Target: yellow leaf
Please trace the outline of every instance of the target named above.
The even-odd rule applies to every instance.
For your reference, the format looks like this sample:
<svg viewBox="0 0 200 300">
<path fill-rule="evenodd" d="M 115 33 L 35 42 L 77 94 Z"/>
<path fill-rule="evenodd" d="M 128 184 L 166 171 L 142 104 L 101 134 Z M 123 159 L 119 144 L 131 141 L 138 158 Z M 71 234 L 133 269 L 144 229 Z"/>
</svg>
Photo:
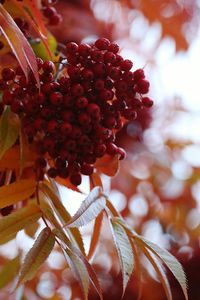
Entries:
<svg viewBox="0 0 200 300">
<path fill-rule="evenodd" d="M 21 201 L 27 199 L 34 193 L 36 184 L 37 183 L 33 180 L 23 179 L 2 187 L 0 187 L 0 208 L 4 208 L 5 207 L 16 203 L 19 201 Z"/>
<path fill-rule="evenodd" d="M 0 289 L 4 288 L 4 287 L 12 281 L 15 277 L 19 269 L 20 265 L 19 255 L 17 257 L 11 260 L 3 266 L 3 267 L 0 272 Z"/>
<path fill-rule="evenodd" d="M 40 223 L 36 222 L 31 224 L 27 226 L 26 225 L 25 232 L 26 234 L 32 238 L 33 238 L 40 225 L 38 224 Z"/>
<path fill-rule="evenodd" d="M 50 229 L 50 228 L 45 227 L 41 232 L 35 242 L 33 246 L 27 254 L 24 261 L 22 266 L 20 272 L 17 285 L 24 283 L 27 281 L 32 279 L 36 273 L 39 268 L 44 262 L 47 259 L 53 248 L 55 243 L 55 238 Z"/>
<path fill-rule="evenodd" d="M 7 216 L 0 219 L 0 244 L 2 244 L 8 241 L 9 237 L 13 237 L 17 232 L 21 230 L 28 225 L 33 223 L 37 221 L 41 216 L 42 215 L 39 207 L 35 204 L 31 203 L 25 207 Z"/>
</svg>

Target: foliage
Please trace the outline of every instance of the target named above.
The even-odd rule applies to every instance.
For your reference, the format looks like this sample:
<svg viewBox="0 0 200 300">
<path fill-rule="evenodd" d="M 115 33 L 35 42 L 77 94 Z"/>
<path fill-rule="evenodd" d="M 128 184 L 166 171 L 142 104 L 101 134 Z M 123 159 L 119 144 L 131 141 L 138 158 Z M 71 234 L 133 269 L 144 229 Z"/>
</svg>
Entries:
<svg viewBox="0 0 200 300">
<path fill-rule="evenodd" d="M 15 244 L 17 254 L 8 259 L 2 252 L 0 259 L 0 300 L 10 291 L 8 299 L 32 299 L 32 295 L 37 299 L 42 299 L 38 287 L 47 274 L 53 276 L 46 281 L 51 282 L 53 292 L 48 299 L 63 299 L 62 291 L 67 285 L 71 292 L 70 299 L 80 298 L 85 299 L 133 299 L 137 299 L 137 294 L 142 299 L 151 300 L 151 292 L 147 294 L 148 288 L 155 288 L 148 276 L 149 268 L 147 260 L 155 271 L 164 289 L 167 300 L 180 299 L 174 296 L 177 290 L 179 296 L 188 300 L 186 275 L 176 256 L 180 240 L 176 241 L 177 250 L 171 244 L 168 251 L 143 236 L 144 224 L 151 220 L 158 219 L 164 230 L 170 230 L 171 238 L 184 233 L 194 244 L 199 234 L 199 226 L 193 229 L 186 224 L 187 213 L 195 207 L 195 201 L 186 199 L 191 196 L 191 188 L 199 181 L 199 169 L 193 169 L 191 174 L 183 184 L 182 194 L 174 199 L 174 203 L 170 205 L 164 190 L 166 181 L 171 179 L 171 165 L 175 161 L 173 156 L 188 146 L 186 143 L 182 145 L 166 139 L 163 153 L 152 152 L 145 143 L 137 140 L 142 138 L 144 128 L 149 128 L 152 112 L 143 106 L 135 119 L 125 124 L 125 116 L 122 121 L 124 128 L 119 132 L 114 132 L 117 136 L 117 145 L 125 148 L 128 153 L 127 159 L 120 163 L 121 168 L 119 172 L 119 152 L 114 155 L 107 154 L 95 161 L 93 173 L 89 174 L 87 183 L 89 191 L 85 197 L 84 184 L 79 188 L 67 179 L 60 176 L 51 176 L 47 173 L 39 174 L 36 164 L 38 158 L 37 145 L 33 142 L 35 137 L 27 136 L 20 115 L 10 110 L 10 103 L 2 107 L 0 125 L 0 244 L 4 246 Z M 117 1 L 110 1 L 105 16 L 100 20 L 98 14 L 107 4 L 103 1 L 61 1 L 54 7 L 50 1 L 7 0 L 0 3 L 0 24 L 1 32 L 0 41 L 3 45 L 0 51 L 0 55 L 8 59 L 7 66 L 15 69 L 18 61 L 21 68 L 21 76 L 25 77 L 26 83 L 34 85 L 39 91 L 43 85 L 37 57 L 47 60 L 52 59 L 56 66 L 54 77 L 67 64 L 65 71 L 67 75 L 69 62 L 65 62 L 65 49 L 63 43 L 72 39 L 78 42 L 92 34 L 109 37 L 113 41 L 123 36 L 130 43 L 129 26 L 130 19 L 133 26 L 136 19 L 128 16 L 136 16 L 138 12 L 152 24 L 157 20 L 162 28 L 160 40 L 170 35 L 175 41 L 177 50 L 186 50 L 189 45 L 182 28 L 193 16 L 197 4 L 194 0 L 190 5 L 181 6 L 179 1 L 173 3 L 159 0 L 154 10 L 155 1 Z M 121 214 L 117 211 L 105 186 L 110 180 L 107 176 L 114 177 L 111 181 L 111 187 L 125 196 L 127 200 Z M 61 195 L 62 188 L 71 193 L 70 200 L 72 204 L 78 192 L 83 200 L 79 208 L 73 216 L 69 213 L 70 207 Z M 98 263 L 98 258 L 102 255 L 112 262 L 112 266 L 105 271 L 105 277 L 114 278 L 117 294 L 109 290 L 109 285 L 100 280 L 107 263 Z M 141 210 L 141 215 L 135 216 L 131 209 L 132 197 L 140 195 L 148 208 L 146 213 Z M 21 233 L 25 242 L 28 235 L 33 245 L 29 251 L 23 249 L 23 245 L 17 245 Z M 54 253 L 65 259 L 61 266 L 51 267 Z M 144 165 L 149 174 L 144 180 L 135 174 L 143 169 L 136 165 Z M 94 27 L 79 24 L 83 16 L 94 23 Z M 53 154 L 45 158 L 49 167 L 53 168 L 55 164 Z M 131 126 L 140 126 L 140 130 L 130 137 L 128 133 Z M 118 286 L 119 268 L 114 265 L 119 264 L 123 282 Z M 161 299 L 163 293 L 155 289 L 152 295 Z M 85 238 L 90 234 L 90 244 L 86 248 Z M 68 267 L 75 274 L 76 280 L 68 273 Z M 150 284 L 142 282 L 142 272 Z M 174 280 L 181 286 L 177 289 L 173 288 Z M 118 13 L 110 14 L 113 9 L 120 9 Z M 87 231 L 93 221 L 93 230 Z M 0 95 L 4 98 L 0 104 L 5 102 L 4 92 Z M 63 15 L 63 24 L 61 22 L 60 11 Z M 6 89 L 0 88 L 9 92 L 9 84 Z M 6 80 L 10 83 L 14 77 Z M 137 282 L 137 291 L 133 290 Z M 5 67 L 2 63 L 1 70 Z M 172 274 L 173 280 L 168 273 Z M 172 229 L 168 228 L 170 223 Z"/>
</svg>

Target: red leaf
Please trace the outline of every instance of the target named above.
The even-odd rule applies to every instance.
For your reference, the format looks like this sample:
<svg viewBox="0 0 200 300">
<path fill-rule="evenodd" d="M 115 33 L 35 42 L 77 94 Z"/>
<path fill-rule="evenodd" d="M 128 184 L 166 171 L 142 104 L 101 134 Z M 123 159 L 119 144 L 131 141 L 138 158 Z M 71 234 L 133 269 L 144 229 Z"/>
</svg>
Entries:
<svg viewBox="0 0 200 300">
<path fill-rule="evenodd" d="M 37 64 L 35 55 L 32 49 L 27 40 L 14 21 L 10 15 L 4 8 L 0 3 L 0 28 L 7 41 L 18 61 L 26 77 L 28 77 L 28 70 L 32 70 L 39 87 L 39 78 Z"/>
</svg>

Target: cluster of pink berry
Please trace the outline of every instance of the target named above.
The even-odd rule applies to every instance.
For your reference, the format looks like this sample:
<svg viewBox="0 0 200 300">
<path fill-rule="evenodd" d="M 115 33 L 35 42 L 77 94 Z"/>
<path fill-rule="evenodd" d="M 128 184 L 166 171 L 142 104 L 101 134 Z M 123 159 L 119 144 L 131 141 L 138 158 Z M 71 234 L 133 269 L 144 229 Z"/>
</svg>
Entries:
<svg viewBox="0 0 200 300">
<path fill-rule="evenodd" d="M 143 95 L 149 91 L 149 83 L 145 78 L 144 71 L 141 69 L 131 72 L 132 64 L 131 60 L 125 60 L 118 54 L 119 46 L 102 37 L 96 41 L 94 45 L 82 44 L 78 45 L 72 42 L 66 45 L 66 58 L 62 60 L 56 70 L 54 62 L 37 59 L 41 86 L 39 91 L 32 74 L 30 74 L 28 82 L 19 66 L 15 71 L 9 68 L 2 69 L 2 78 L 0 82 L 0 88 L 3 92 L 1 112 L 5 105 L 10 105 L 11 110 L 21 117 L 23 131 L 27 136 L 30 143 L 34 143 L 40 156 L 36 162 L 36 169 L 40 180 L 46 171 L 51 178 L 57 177 L 68 178 L 75 187 L 81 183 L 81 174 L 92 175 L 96 160 L 107 154 L 112 156 L 118 155 L 119 159 L 124 159 L 125 151 L 115 145 L 115 134 L 123 125 L 126 120 L 133 120 L 137 117 L 137 113 L 143 106 L 150 107 L 154 103 L 151 99 Z"/>
</svg>

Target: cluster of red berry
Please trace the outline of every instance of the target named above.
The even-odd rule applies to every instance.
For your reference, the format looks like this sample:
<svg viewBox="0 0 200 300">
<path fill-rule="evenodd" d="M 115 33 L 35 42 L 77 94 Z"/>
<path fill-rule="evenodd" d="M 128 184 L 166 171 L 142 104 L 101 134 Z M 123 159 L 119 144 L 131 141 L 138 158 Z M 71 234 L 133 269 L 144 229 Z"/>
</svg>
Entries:
<svg viewBox="0 0 200 300">
<path fill-rule="evenodd" d="M 137 117 L 137 113 L 143 106 L 150 107 L 154 103 L 151 99 L 142 95 L 147 93 L 149 89 L 149 83 L 145 78 L 144 71 L 141 69 L 131 72 L 132 64 L 131 60 L 125 60 L 118 54 L 119 46 L 102 37 L 96 41 L 94 45 L 70 43 L 66 44 L 66 58 L 62 59 L 57 70 L 53 62 L 38 60 L 38 66 L 41 86 L 39 91 L 32 74 L 30 74 L 28 82 L 19 66 L 15 71 L 9 68 L 2 69 L 2 78 L 0 82 L 0 88 L 3 92 L 1 112 L 5 105 L 10 105 L 11 110 L 20 116 L 22 123 L 22 127 L 30 142 L 35 144 L 40 155 L 36 162 L 39 179 L 46 173 L 53 178 L 57 176 L 64 178 L 69 177 L 72 184 L 78 186 L 81 182 L 81 174 L 92 175 L 96 160 L 106 154 L 114 156 L 118 155 L 120 159 L 124 159 L 125 151 L 115 145 L 115 134 L 122 127 L 125 120 L 132 120 Z"/>
<path fill-rule="evenodd" d="M 49 25 L 53 25 L 55 26 L 59 24 L 62 20 L 62 16 L 59 14 L 58 13 L 55 7 L 52 6 L 58 1 L 53 1 L 43 0 L 42 3 L 42 7 L 43 15 L 48 19 Z"/>
</svg>

